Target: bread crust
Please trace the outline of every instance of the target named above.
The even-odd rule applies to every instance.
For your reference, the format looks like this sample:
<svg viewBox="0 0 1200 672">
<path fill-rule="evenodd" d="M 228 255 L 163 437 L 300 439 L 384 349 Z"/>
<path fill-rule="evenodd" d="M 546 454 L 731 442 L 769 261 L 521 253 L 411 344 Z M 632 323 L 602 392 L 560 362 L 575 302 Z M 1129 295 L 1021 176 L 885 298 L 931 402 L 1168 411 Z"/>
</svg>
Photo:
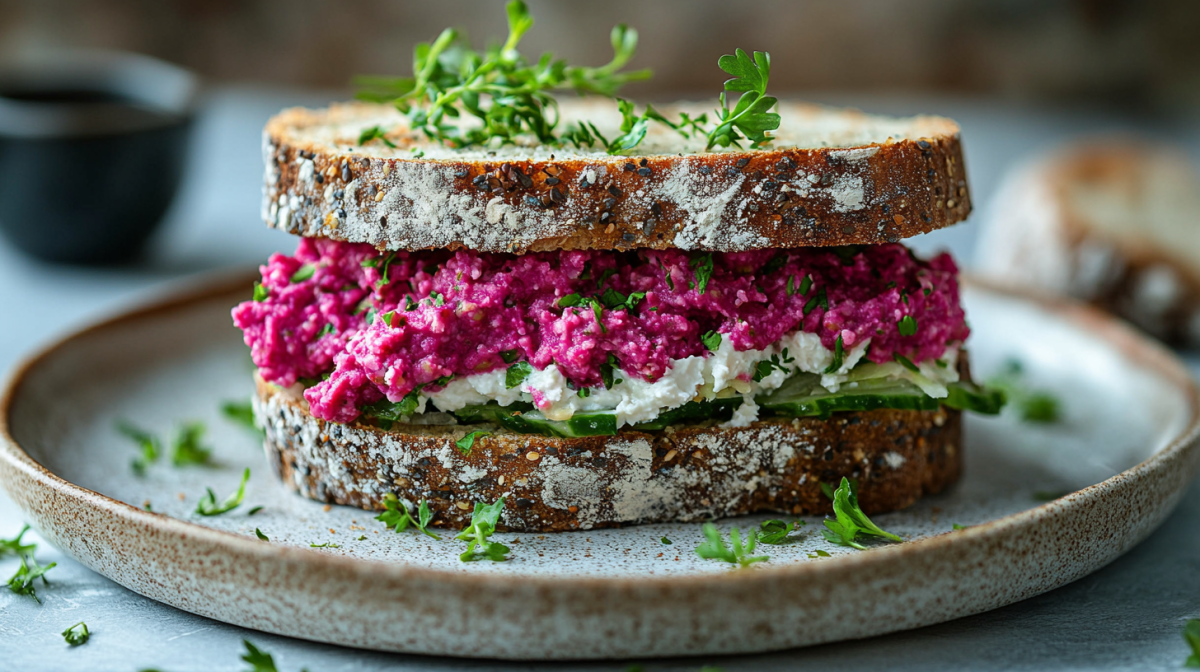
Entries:
<svg viewBox="0 0 1200 672">
<path fill-rule="evenodd" d="M 1078 298 L 1121 316 L 1168 343 L 1200 348 L 1200 269 L 1173 250 L 1156 243 L 1147 236 L 1115 236 L 1093 226 L 1086 216 L 1072 208 L 1071 190 L 1082 187 L 1137 192 L 1149 169 L 1169 170 L 1200 185 L 1185 157 L 1171 150 L 1123 139 L 1096 142 L 1061 150 L 1028 165 L 1008 179 L 988 217 L 977 254 L 984 274 L 1010 285 L 1029 286 Z M 1132 234 L 1139 228 L 1135 221 L 1127 227 Z"/>
<path fill-rule="evenodd" d="M 437 527 L 462 528 L 469 520 L 473 503 L 507 498 L 500 529 L 545 532 L 609 527 L 648 522 L 693 521 L 764 511 L 795 515 L 830 514 L 832 505 L 820 490 L 820 483 L 838 483 L 843 476 L 858 480 L 858 499 L 869 515 L 901 509 L 956 482 L 961 472 L 961 412 L 945 408 L 934 411 L 882 410 L 836 414 L 828 420 L 810 418 L 762 420 L 744 428 L 722 428 L 711 422 L 654 432 L 621 431 L 618 435 L 567 439 L 518 434 L 488 426 L 493 435 L 478 437 L 468 455 L 462 455 L 453 442 L 481 426 L 423 426 L 406 433 L 388 432 L 360 421 L 345 426 L 312 418 L 298 389 L 282 389 L 257 378 L 256 421 L 265 431 L 264 449 L 275 472 L 288 487 L 313 500 L 378 510 L 389 491 L 410 504 L 427 499 Z"/>
<path fill-rule="evenodd" d="M 509 147 L 493 157 L 482 151 L 450 153 L 407 130 L 406 118 L 388 106 L 352 103 L 317 110 L 287 109 L 269 121 L 264 132 L 265 183 L 262 215 L 269 226 L 300 235 L 371 244 L 383 249 L 467 248 L 494 252 L 594 249 L 671 248 L 720 251 L 895 242 L 964 220 L 971 210 L 958 125 L 938 116 L 897 120 L 795 103 L 780 103 L 784 123 L 802 130 L 807 120 L 874 129 L 842 138 L 883 136 L 876 141 L 842 146 L 790 147 L 782 138 L 765 150 L 732 151 L 609 156 L 603 153 Z M 358 133 L 385 119 L 394 151 L 377 141 L 358 147 Z M 563 104 L 563 117 L 586 116 L 596 106 Z M 413 151 L 429 150 L 434 158 L 417 158 Z M 887 136 L 890 130 L 904 131 L 901 138 Z"/>
</svg>

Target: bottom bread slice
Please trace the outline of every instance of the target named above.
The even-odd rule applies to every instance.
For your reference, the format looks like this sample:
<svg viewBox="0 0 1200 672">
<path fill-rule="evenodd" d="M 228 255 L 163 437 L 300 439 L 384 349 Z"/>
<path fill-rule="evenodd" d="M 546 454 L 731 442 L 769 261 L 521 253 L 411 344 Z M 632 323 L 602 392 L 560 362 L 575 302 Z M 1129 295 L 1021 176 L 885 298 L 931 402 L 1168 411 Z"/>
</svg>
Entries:
<svg viewBox="0 0 1200 672">
<path fill-rule="evenodd" d="M 819 484 L 837 485 L 843 476 L 857 480 L 859 504 L 868 515 L 901 509 L 956 482 L 961 472 L 961 412 L 947 408 L 931 411 L 890 410 L 838 413 L 829 418 L 772 418 L 739 428 L 725 428 L 711 422 L 683 425 L 653 432 L 623 431 L 614 436 L 559 438 L 522 434 L 484 425 L 399 425 L 388 431 L 363 423 L 343 425 L 312 418 L 298 389 L 283 389 L 258 379 L 254 408 L 256 421 L 265 433 L 264 447 L 273 469 L 288 487 L 313 500 L 381 510 L 384 496 L 391 492 L 411 506 L 427 499 L 435 526 L 461 528 L 469 521 L 474 503 L 507 498 L 499 524 L 501 530 L 550 532 L 655 522 L 694 521 L 764 511 L 795 515 L 821 515 L 833 510 Z M 494 432 L 477 438 L 466 456 L 454 442 L 476 429 Z"/>
</svg>

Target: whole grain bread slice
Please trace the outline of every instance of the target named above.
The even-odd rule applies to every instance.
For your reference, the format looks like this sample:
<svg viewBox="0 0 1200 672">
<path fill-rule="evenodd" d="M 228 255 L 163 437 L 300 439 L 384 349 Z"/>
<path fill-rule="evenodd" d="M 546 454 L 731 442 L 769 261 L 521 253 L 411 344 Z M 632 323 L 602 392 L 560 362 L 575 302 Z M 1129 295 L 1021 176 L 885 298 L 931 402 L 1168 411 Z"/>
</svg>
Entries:
<svg viewBox="0 0 1200 672">
<path fill-rule="evenodd" d="M 1086 300 L 1120 315 L 1168 342 L 1200 347 L 1200 178 L 1185 156 L 1173 149 L 1131 139 L 1100 139 L 1060 149 L 1023 166 L 1010 175 L 987 214 L 977 255 L 981 273 L 1008 284 L 1029 286 Z"/>
<path fill-rule="evenodd" d="M 630 155 L 612 156 L 598 150 L 521 145 L 482 149 L 454 149 L 431 143 L 408 128 L 407 118 L 390 106 L 352 103 L 317 110 L 289 108 L 270 120 L 264 132 L 265 181 L 262 216 L 270 226 L 299 235 L 373 244 L 381 249 L 468 248 L 481 251 L 514 252 L 572 249 L 676 248 L 720 251 L 893 242 L 960 222 L 971 212 L 959 128 L 952 120 L 936 117 L 891 118 L 797 103 L 780 103 L 781 126 L 767 149 L 705 151 L 703 138 L 686 139 L 662 125 L 653 125 L 645 140 Z M 621 121 L 613 103 L 581 100 L 561 104 L 561 125 L 588 119 L 613 138 Z M 386 137 L 358 145 L 361 132 L 379 126 Z M 662 109 L 670 116 L 683 109 L 695 113 L 707 108 L 683 104 Z"/>
<path fill-rule="evenodd" d="M 405 425 L 403 431 L 387 431 L 363 422 L 342 425 L 312 418 L 298 388 L 283 389 L 258 379 L 254 406 L 256 421 L 265 431 L 264 448 L 276 473 L 289 488 L 319 501 L 381 510 L 384 495 L 393 492 L 414 511 L 417 502 L 427 499 L 438 527 L 462 528 L 469 522 L 473 504 L 506 498 L 500 529 L 549 532 L 655 522 L 696 521 L 760 511 L 797 515 L 829 514 L 832 505 L 821 492 L 820 483 L 836 484 L 844 477 L 858 480 L 858 502 L 869 515 L 912 506 L 922 495 L 940 492 L 958 479 L 961 469 L 961 412 L 945 408 L 934 411 L 883 410 L 834 414 L 831 418 L 765 419 L 743 428 L 722 428 L 712 421 L 653 432 L 622 431 L 615 436 L 556 438 L 513 433 L 496 427 L 477 425 L 430 426 Z M 493 432 L 477 438 L 465 456 L 454 442 L 479 429 Z"/>
</svg>

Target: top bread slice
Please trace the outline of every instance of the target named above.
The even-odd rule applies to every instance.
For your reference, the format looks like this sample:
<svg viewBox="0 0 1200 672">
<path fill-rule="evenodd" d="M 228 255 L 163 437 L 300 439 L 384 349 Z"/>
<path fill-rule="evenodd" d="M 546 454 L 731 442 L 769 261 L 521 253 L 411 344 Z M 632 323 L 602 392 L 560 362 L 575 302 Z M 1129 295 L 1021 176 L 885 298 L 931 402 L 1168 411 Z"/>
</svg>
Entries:
<svg viewBox="0 0 1200 672">
<path fill-rule="evenodd" d="M 1083 299 L 1115 312 L 1168 342 L 1200 348 L 1200 178 L 1186 157 L 1174 149 L 1127 138 L 1093 140 L 1048 153 L 1016 171 L 1008 178 L 986 219 L 976 259 L 983 273 L 1008 283 L 1026 285 Z"/>
<path fill-rule="evenodd" d="M 952 120 L 936 117 L 891 118 L 797 103 L 780 103 L 781 126 L 766 149 L 705 149 L 703 138 L 687 139 L 660 124 L 653 124 L 645 140 L 627 155 L 609 156 L 605 151 L 521 144 L 490 148 L 448 149 L 409 129 L 407 118 L 390 105 L 348 103 L 317 110 L 289 108 L 270 120 L 264 132 L 265 183 L 262 215 L 270 226 L 299 235 L 371 244 L 381 249 L 467 248 L 480 251 L 513 252 L 583 249 L 673 248 L 720 251 L 893 242 L 960 222 L 971 210 L 958 126 Z M 560 129 L 575 120 L 590 120 L 609 138 L 617 136 L 620 118 L 614 102 L 581 100 L 561 104 Z M 712 110 L 697 105 L 679 105 L 661 109 L 669 116 Z M 391 146 L 378 138 L 359 146 L 360 133 L 379 125 Z"/>
</svg>

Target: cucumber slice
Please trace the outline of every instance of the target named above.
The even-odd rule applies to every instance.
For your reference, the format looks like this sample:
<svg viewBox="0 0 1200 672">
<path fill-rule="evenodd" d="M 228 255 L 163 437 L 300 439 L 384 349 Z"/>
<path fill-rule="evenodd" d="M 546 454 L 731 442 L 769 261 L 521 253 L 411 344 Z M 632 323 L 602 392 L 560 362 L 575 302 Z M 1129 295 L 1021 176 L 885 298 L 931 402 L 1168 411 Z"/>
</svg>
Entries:
<svg viewBox="0 0 1200 672">
<path fill-rule="evenodd" d="M 570 419 L 563 421 L 554 421 L 547 418 L 530 404 L 516 403 L 506 406 L 490 403 L 485 405 L 467 406 L 453 413 L 462 422 L 469 424 L 481 422 L 492 422 L 515 432 L 567 438 L 593 436 L 615 435 L 617 431 L 616 414 L 611 411 L 597 411 L 576 413 Z"/>
<path fill-rule="evenodd" d="M 844 386 L 836 393 L 828 392 L 819 385 L 820 377 L 814 374 L 801 374 L 794 377 L 778 390 L 755 400 L 761 407 L 779 415 L 798 417 L 815 417 L 828 418 L 832 413 L 847 411 L 863 411 L 879 409 L 936 410 L 941 402 L 925 394 L 920 388 L 906 380 L 879 378 L 864 380 L 853 386 Z"/>
<path fill-rule="evenodd" d="M 725 420 L 729 419 L 742 402 L 742 397 L 732 397 L 710 401 L 688 402 L 682 406 L 663 412 L 652 420 L 634 425 L 633 430 L 652 431 L 665 429 L 669 425 L 688 420 L 713 419 Z"/>
</svg>

